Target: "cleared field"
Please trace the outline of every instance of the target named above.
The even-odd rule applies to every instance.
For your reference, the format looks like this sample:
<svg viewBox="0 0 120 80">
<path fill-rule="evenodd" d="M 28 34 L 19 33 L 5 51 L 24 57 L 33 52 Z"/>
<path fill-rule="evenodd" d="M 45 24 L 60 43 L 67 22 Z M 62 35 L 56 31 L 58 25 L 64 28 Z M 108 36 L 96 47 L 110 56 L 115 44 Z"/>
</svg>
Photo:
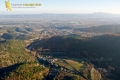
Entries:
<svg viewBox="0 0 120 80">
<path fill-rule="evenodd" d="M 64 67 L 68 69 L 73 70 L 73 68 L 61 60 L 59 62 L 55 62 L 55 64 L 59 64 L 57 65 Z"/>
<path fill-rule="evenodd" d="M 82 63 L 80 63 L 76 61 L 70 60 L 66 60 L 66 62 L 67 62 L 73 67 L 77 70 L 81 70 L 86 66 Z"/>
<path fill-rule="evenodd" d="M 73 68 L 72 67 L 74 67 L 75 69 L 79 71 L 82 70 L 85 67 L 85 65 L 81 63 L 72 60 L 66 60 L 66 62 L 68 62 L 70 65 L 66 64 L 64 61 L 61 60 L 57 62 L 54 63 L 71 70 L 73 70 Z M 72 65 L 70 66 L 70 65 Z M 72 66 L 72 67 L 71 67 Z"/>
</svg>

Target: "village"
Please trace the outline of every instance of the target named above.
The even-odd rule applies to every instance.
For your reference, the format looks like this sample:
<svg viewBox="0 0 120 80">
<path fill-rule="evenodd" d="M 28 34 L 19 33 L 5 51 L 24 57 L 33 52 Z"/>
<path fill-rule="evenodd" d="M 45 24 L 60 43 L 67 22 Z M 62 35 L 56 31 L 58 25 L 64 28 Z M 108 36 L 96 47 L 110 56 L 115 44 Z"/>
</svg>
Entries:
<svg viewBox="0 0 120 80">
<path fill-rule="evenodd" d="M 38 60 L 38 64 L 36 65 L 41 65 L 43 67 L 49 67 L 50 71 L 49 69 L 49 76 L 53 76 L 53 77 L 61 73 L 61 72 L 72 73 L 70 74 L 80 75 L 84 77 L 81 73 L 80 71 L 73 67 L 73 65 L 72 65 L 68 62 L 66 61 L 69 61 L 65 59 L 55 58 L 51 56 L 47 56 L 39 55 L 37 53 L 36 58 Z"/>
</svg>

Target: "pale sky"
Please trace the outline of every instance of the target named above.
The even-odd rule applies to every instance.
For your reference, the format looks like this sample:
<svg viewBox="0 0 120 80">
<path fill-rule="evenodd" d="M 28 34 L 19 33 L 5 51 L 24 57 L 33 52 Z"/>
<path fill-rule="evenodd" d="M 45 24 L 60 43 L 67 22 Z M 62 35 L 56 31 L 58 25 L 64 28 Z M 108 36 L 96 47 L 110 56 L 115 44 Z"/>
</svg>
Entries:
<svg viewBox="0 0 120 80">
<path fill-rule="evenodd" d="M 8 1 L 6 0 L 0 0 L 0 14 L 32 14 L 47 13 L 60 13 L 58 14 L 63 13 L 88 13 L 101 12 L 112 13 L 116 14 L 120 14 L 120 0 L 10 0 L 11 5 L 12 4 L 16 4 L 31 3 L 41 3 L 42 5 L 42 6 L 34 8 L 12 8 L 12 11 L 7 11 L 7 10 L 5 6 L 5 1 Z"/>
</svg>

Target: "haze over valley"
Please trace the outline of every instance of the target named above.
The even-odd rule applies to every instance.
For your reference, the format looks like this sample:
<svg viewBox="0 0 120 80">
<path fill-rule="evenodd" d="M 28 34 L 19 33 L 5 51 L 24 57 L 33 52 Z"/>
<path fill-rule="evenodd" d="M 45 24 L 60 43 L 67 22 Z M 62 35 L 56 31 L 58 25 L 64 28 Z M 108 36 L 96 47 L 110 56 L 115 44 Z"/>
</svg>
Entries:
<svg viewBox="0 0 120 80">
<path fill-rule="evenodd" d="M 83 14 L 50 14 L 46 13 L 42 14 L 26 14 L 4 15 L 0 15 L 0 80 L 119 80 L 120 78 L 120 60 L 119 62 L 120 54 L 120 15 L 118 14 L 114 14 L 99 12 L 95 12 L 97 13 Z"/>
</svg>

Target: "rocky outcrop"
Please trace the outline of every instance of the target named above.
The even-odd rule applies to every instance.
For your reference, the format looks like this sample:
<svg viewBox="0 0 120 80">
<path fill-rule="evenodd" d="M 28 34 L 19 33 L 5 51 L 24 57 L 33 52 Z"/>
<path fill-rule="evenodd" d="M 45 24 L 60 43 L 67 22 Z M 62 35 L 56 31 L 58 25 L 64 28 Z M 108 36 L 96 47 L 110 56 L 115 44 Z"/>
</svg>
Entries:
<svg viewBox="0 0 120 80">
<path fill-rule="evenodd" d="M 83 75 L 89 80 L 102 80 L 102 78 L 101 73 L 92 66 L 91 65 L 87 65 L 87 66 L 83 71 Z"/>
<path fill-rule="evenodd" d="M 101 80 L 101 78 L 102 78 L 100 73 L 93 67 L 92 67 L 90 71 L 90 80 Z"/>
</svg>

